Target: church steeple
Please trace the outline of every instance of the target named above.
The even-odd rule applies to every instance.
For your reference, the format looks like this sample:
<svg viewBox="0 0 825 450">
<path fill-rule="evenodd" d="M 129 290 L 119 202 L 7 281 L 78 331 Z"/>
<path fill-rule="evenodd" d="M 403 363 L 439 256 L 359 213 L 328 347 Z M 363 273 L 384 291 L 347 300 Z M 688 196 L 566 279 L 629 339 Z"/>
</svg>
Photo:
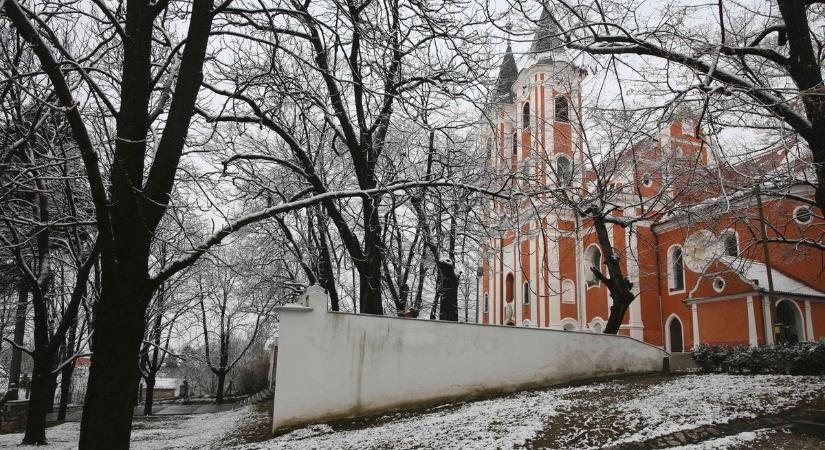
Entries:
<svg viewBox="0 0 825 450">
<path fill-rule="evenodd" d="M 513 53 L 511 43 L 509 37 L 510 26 L 508 23 L 507 30 L 508 33 L 506 50 L 501 64 L 496 85 L 494 97 L 494 102 L 506 102 L 511 103 L 515 100 L 515 96 L 512 91 L 512 84 L 516 81 L 519 72 L 516 63 Z"/>
<path fill-rule="evenodd" d="M 552 19 L 549 11 L 549 7 L 546 4 L 542 6 L 542 13 L 537 23 L 538 27 L 535 33 L 533 41 L 530 50 L 530 54 L 537 55 L 547 53 L 560 53 L 564 45 L 559 29 Z"/>
</svg>

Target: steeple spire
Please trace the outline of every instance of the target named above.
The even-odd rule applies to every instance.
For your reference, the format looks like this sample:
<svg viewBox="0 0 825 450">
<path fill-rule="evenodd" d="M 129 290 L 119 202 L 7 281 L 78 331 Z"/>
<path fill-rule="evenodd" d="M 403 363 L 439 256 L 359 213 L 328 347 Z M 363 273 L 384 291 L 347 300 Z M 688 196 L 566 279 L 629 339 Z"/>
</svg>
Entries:
<svg viewBox="0 0 825 450">
<path fill-rule="evenodd" d="M 551 17 L 548 4 L 542 4 L 542 13 L 537 23 L 538 27 L 535 33 L 533 41 L 530 50 L 530 54 L 536 54 L 552 52 L 561 52 L 565 42 L 562 40 L 560 31 Z"/>
<path fill-rule="evenodd" d="M 518 70 L 512 49 L 510 38 L 512 23 L 508 20 L 506 27 L 506 50 L 499 71 L 493 100 L 496 102 L 513 102 L 515 97 L 512 91 L 512 86 L 518 76 Z"/>
</svg>

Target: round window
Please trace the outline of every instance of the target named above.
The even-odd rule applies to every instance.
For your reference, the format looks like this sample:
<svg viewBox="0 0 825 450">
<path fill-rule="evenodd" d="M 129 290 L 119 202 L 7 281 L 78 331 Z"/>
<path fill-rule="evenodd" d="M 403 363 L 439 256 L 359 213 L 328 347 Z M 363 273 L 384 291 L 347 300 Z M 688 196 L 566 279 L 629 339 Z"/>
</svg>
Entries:
<svg viewBox="0 0 825 450">
<path fill-rule="evenodd" d="M 651 187 L 653 183 L 653 180 L 651 175 L 647 173 L 643 175 L 642 182 L 645 187 Z"/>
<path fill-rule="evenodd" d="M 813 218 L 813 213 L 809 207 L 805 206 L 799 206 L 794 211 L 794 219 L 797 223 L 802 224 L 807 224 L 811 222 Z"/>
<path fill-rule="evenodd" d="M 721 292 L 725 289 L 726 284 L 725 280 L 720 276 L 718 276 L 714 278 L 713 283 L 713 287 L 716 292 Z"/>
</svg>

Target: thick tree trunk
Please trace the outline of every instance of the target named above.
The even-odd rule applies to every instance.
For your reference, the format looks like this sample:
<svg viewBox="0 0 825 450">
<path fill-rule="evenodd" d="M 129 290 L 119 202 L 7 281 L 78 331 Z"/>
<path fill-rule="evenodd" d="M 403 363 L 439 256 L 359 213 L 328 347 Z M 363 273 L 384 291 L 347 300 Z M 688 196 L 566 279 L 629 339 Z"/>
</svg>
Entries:
<svg viewBox="0 0 825 450">
<path fill-rule="evenodd" d="M 28 301 L 28 289 L 25 283 L 21 283 L 18 292 L 18 302 L 16 307 L 15 316 L 14 343 L 22 344 L 25 336 Z M 7 400 L 17 400 L 19 397 L 19 384 L 21 371 L 22 355 L 22 350 L 16 347 L 12 347 L 12 354 L 9 373 L 9 392 L 7 396 Z"/>
<path fill-rule="evenodd" d="M 153 403 L 153 392 L 155 384 L 156 378 L 156 373 L 149 373 L 145 378 L 146 384 L 146 388 L 144 406 L 144 415 L 148 416 L 152 415 Z"/>
<path fill-rule="evenodd" d="M 383 315 L 382 301 L 381 296 L 381 264 L 379 259 L 375 255 L 371 255 L 369 260 L 361 264 L 359 268 L 359 299 L 360 313 L 367 314 Z"/>
<path fill-rule="evenodd" d="M 215 398 L 216 403 L 222 403 L 224 400 L 224 389 L 226 374 L 227 373 L 223 371 L 219 371 L 216 373 L 217 377 L 217 385 L 216 400 Z"/>
<path fill-rule="evenodd" d="M 43 445 L 47 444 L 45 431 L 46 427 L 46 418 L 49 399 L 49 385 L 51 377 L 48 367 L 48 358 L 42 354 L 35 357 L 32 377 L 31 382 L 26 428 L 22 444 L 37 445 Z"/>
<path fill-rule="evenodd" d="M 599 243 L 604 253 L 604 262 L 608 269 L 609 279 L 596 268 L 590 268 L 601 282 L 605 283 L 613 300 L 608 320 L 604 330 L 604 334 L 617 334 L 623 321 L 625 315 L 630 305 L 636 298 L 632 291 L 633 285 L 624 274 L 620 262 L 619 255 L 614 253 L 613 247 L 604 217 L 597 214 L 594 218 L 594 225 Z"/>
<path fill-rule="evenodd" d="M 46 408 L 47 413 L 54 413 L 54 401 L 58 386 L 57 381 L 57 375 L 48 377 L 50 378 L 48 388 Z M 56 365 L 53 364 L 52 367 L 56 368 Z"/>
<path fill-rule="evenodd" d="M 64 421 L 67 409 L 72 383 L 72 377 L 75 366 L 75 360 L 64 365 L 61 370 L 61 395 L 58 413 L 58 421 Z M 68 331 L 68 335 L 66 338 L 65 350 L 63 354 L 61 363 L 74 357 L 77 333 L 77 320 L 74 319 Z"/>
<path fill-rule="evenodd" d="M 364 239 L 364 252 L 365 260 L 358 264 L 359 278 L 359 293 L 360 313 L 365 314 L 383 315 L 382 292 L 382 275 L 383 243 L 381 233 L 381 228 L 376 199 L 371 198 L 364 201 L 364 211 L 363 215 L 365 224 Z"/>
<path fill-rule="evenodd" d="M 61 394 L 57 419 L 64 422 L 70 397 L 71 387 L 71 383 L 74 367 L 74 363 L 69 363 L 64 366 L 61 371 Z"/>
<path fill-rule="evenodd" d="M 322 228 L 323 224 L 318 216 L 318 228 L 317 233 L 319 244 L 320 259 L 319 262 L 320 268 L 319 283 L 326 291 L 330 299 L 330 306 L 332 311 L 340 311 L 339 297 L 336 286 L 332 261 L 326 237 L 326 230 Z"/>
<path fill-rule="evenodd" d="M 103 291 L 94 311 L 94 328 L 97 338 L 94 344 L 88 385 L 81 424 L 80 449 L 85 450 L 109 449 L 114 450 L 129 448 L 133 411 L 140 375 L 138 364 L 140 346 L 144 333 L 144 322 L 145 306 L 151 297 L 151 293 L 144 284 L 137 282 L 130 286 L 122 276 L 116 279 L 104 269 Z M 120 273 L 131 273 L 127 267 L 118 267 Z M 100 339 L 101 335 L 111 338 Z"/>
<path fill-rule="evenodd" d="M 794 0 L 778 0 L 777 5 L 784 21 L 788 47 L 788 71 L 799 90 L 802 103 L 807 117 L 811 125 L 809 132 L 803 133 L 803 137 L 808 143 L 813 156 L 818 184 L 816 189 L 815 200 L 821 212 L 825 212 L 825 84 L 823 84 L 822 71 L 818 54 L 811 36 L 810 20 L 806 13 L 810 2 Z"/>
<path fill-rule="evenodd" d="M 458 277 L 455 273 L 453 264 L 443 261 L 437 263 L 440 274 L 440 302 L 439 319 L 446 321 L 458 321 L 458 296 L 459 282 Z"/>
<path fill-rule="evenodd" d="M 620 304 L 614 300 L 614 302 L 610 309 L 610 314 L 603 333 L 608 334 L 617 334 L 619 330 L 629 305 Z"/>
</svg>

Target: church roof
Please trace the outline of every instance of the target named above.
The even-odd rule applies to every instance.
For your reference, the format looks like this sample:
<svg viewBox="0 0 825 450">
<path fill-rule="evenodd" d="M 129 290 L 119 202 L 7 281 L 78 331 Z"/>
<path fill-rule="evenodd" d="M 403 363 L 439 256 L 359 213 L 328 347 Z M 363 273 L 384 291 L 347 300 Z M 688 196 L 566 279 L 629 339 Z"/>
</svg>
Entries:
<svg viewBox="0 0 825 450">
<path fill-rule="evenodd" d="M 750 259 L 727 257 L 719 258 L 740 274 L 740 276 L 759 290 L 767 290 L 769 285 L 768 278 L 768 271 L 767 267 L 764 263 Z M 815 297 L 825 297 L 825 293 L 818 290 L 785 274 L 776 268 L 772 268 L 771 272 L 773 280 L 774 293 Z"/>
<path fill-rule="evenodd" d="M 519 72 L 516 63 L 512 50 L 511 44 L 508 42 L 506 50 L 500 68 L 494 94 L 494 102 L 514 102 L 515 96 L 512 91 L 512 84 L 516 81 Z"/>
<path fill-rule="evenodd" d="M 542 13 L 537 23 L 538 27 L 535 33 L 533 41 L 530 49 L 530 53 L 535 54 L 550 52 L 560 52 L 564 46 L 564 42 L 561 37 L 559 29 L 552 19 L 547 5 L 542 5 Z"/>
</svg>

